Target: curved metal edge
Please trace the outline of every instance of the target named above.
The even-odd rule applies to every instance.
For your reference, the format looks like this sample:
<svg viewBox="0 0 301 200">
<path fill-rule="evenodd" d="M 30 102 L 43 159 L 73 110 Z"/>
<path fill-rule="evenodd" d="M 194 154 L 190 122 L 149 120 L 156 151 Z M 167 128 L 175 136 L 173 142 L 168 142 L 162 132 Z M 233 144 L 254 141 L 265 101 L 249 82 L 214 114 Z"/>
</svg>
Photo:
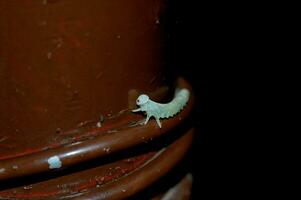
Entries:
<svg viewBox="0 0 301 200">
<path fill-rule="evenodd" d="M 194 101 L 194 97 L 191 86 L 184 78 L 179 78 L 177 87 L 190 89 L 191 95 L 188 103 L 185 107 L 179 114 L 172 118 L 164 120 L 162 120 L 162 126 L 161 130 L 153 119 L 146 125 L 132 127 L 118 132 L 97 137 L 91 140 L 88 140 L 77 144 L 60 147 L 37 153 L 11 159 L 0 161 L 0 181 L 29 175 L 42 172 L 59 170 L 73 165 L 99 157 L 105 156 L 145 142 L 161 135 L 165 134 L 180 124 L 185 119 L 188 117 L 192 109 Z M 58 163 L 50 163 L 51 160 L 56 160 Z M 52 166 L 59 166 L 56 168 L 52 168 Z"/>
<path fill-rule="evenodd" d="M 121 178 L 118 182 L 112 182 L 102 187 L 91 190 L 89 192 L 75 198 L 77 200 L 89 199 L 90 200 L 100 200 L 107 199 L 105 200 L 122 199 L 127 198 L 141 191 L 149 186 L 156 181 L 161 177 L 168 173 L 184 156 L 188 150 L 191 144 L 193 138 L 194 130 L 195 129 L 191 129 L 179 139 L 172 144 L 164 151 L 160 155 L 150 162 L 126 177 Z"/>
</svg>

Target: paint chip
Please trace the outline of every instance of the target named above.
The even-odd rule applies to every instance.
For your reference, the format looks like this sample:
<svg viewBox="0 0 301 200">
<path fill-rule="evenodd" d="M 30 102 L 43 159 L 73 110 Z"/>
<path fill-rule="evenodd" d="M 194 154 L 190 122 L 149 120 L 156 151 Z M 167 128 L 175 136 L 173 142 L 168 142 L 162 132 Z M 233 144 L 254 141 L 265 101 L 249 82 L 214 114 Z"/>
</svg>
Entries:
<svg viewBox="0 0 301 200">
<path fill-rule="evenodd" d="M 107 153 L 110 153 L 111 149 L 108 147 L 104 147 L 103 150 L 104 151 Z"/>
<path fill-rule="evenodd" d="M 58 156 L 55 156 L 51 157 L 48 159 L 49 169 L 54 169 L 61 168 L 62 164 L 62 163 L 59 158 Z"/>
<path fill-rule="evenodd" d="M 18 166 L 17 165 L 13 165 L 12 167 L 14 170 L 18 169 Z"/>
<path fill-rule="evenodd" d="M 102 122 L 99 122 L 95 125 L 99 128 L 102 126 L 101 123 Z"/>
</svg>

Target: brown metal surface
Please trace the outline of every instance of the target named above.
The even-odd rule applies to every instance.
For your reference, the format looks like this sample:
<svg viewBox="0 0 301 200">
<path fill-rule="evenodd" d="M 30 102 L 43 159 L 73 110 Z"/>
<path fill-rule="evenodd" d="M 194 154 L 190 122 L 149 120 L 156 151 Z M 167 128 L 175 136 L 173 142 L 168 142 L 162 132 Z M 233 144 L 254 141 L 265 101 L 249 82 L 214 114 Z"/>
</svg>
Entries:
<svg viewBox="0 0 301 200">
<path fill-rule="evenodd" d="M 129 108 L 129 99 L 134 99 L 139 92 L 153 93 L 165 85 L 163 70 L 163 46 L 161 34 L 161 27 L 158 21 L 163 11 L 165 0 L 144 1 L 138 0 L 116 0 L 112 1 L 98 0 L 83 1 L 79 0 L 0 0 L 0 128 L 0 156 L 2 160 L 16 154 L 21 155 L 38 151 L 42 148 L 47 149 L 61 133 L 81 127 L 96 125 L 97 121 L 108 118 L 122 110 Z"/>
<path fill-rule="evenodd" d="M 162 98 L 167 96 L 164 89 L 169 87 L 166 83 L 163 70 L 163 57 L 162 28 L 159 22 L 165 6 L 165 0 L 144 1 L 138 0 L 121 0 L 107 1 L 91 0 L 87 1 L 77 0 L 9 0 L 0 2 L 0 128 L 0 180 L 20 176 L 47 170 L 46 159 L 53 154 L 59 153 L 68 165 L 78 161 L 73 156 L 69 157 L 66 152 L 72 152 L 76 155 L 84 153 L 87 159 L 100 155 L 104 148 L 111 145 L 112 141 L 106 136 L 101 144 L 91 141 L 84 146 L 78 143 L 110 130 L 114 132 L 122 126 L 110 118 L 134 105 L 133 102 L 140 92 L 153 93 L 155 97 Z M 123 117 L 123 123 L 136 120 L 131 117 Z M 98 129 L 96 125 L 104 120 L 103 128 Z M 64 150 L 56 151 L 48 150 L 64 146 Z M 26 156 L 44 152 L 31 158 Z M 66 148 L 67 144 L 73 145 Z M 96 149 L 96 153 L 90 153 Z"/>
<path fill-rule="evenodd" d="M 0 188 L 0 199 L 52 199 L 65 198 L 94 199 L 119 199 L 129 197 L 149 186 L 172 169 L 184 155 L 190 144 L 193 131 L 187 131 L 190 126 L 183 121 L 190 115 L 194 100 L 193 93 L 185 108 L 175 117 L 168 119 L 162 119 L 162 130 L 153 119 L 146 126 L 139 123 L 146 117 L 142 114 L 130 112 L 135 106 L 135 101 L 139 94 L 145 93 L 157 101 L 169 101 L 176 87 L 187 88 L 191 91 L 191 86 L 183 79 L 177 80 L 165 71 L 165 43 L 163 33 L 164 26 L 161 22 L 167 0 L 142 1 L 138 0 L 91 0 L 87 1 L 77 0 L 2 0 L 0 4 Z M 99 159 L 103 161 L 134 148 L 151 143 L 155 137 L 161 140 L 155 144 L 162 144 L 161 137 L 174 138 L 175 132 L 186 133 L 165 149 L 148 151 L 143 150 L 128 159 L 122 158 L 105 163 L 90 164 Z M 57 160 L 54 168 L 50 162 L 51 157 L 59 160 L 59 167 Z M 179 127 L 185 127 L 184 131 Z"/>
<path fill-rule="evenodd" d="M 0 192 L 0 198 L 3 199 L 84 199 L 123 199 L 131 196 L 147 187 L 171 170 L 171 168 L 177 164 L 182 158 L 184 156 L 190 145 L 192 140 L 193 130 L 190 130 L 170 145 L 156 152 L 150 152 L 134 157 L 108 164 L 84 171 L 38 183 L 15 188 Z"/>
<path fill-rule="evenodd" d="M 135 145 L 144 143 L 154 138 L 167 133 L 181 123 L 184 119 L 188 117 L 193 105 L 193 98 L 192 94 L 190 100 L 184 110 L 174 117 L 166 120 L 162 120 L 162 129 L 158 128 L 156 123 L 153 119 L 146 125 L 140 125 L 140 120 L 145 117 L 130 113 L 121 114 L 120 118 L 115 118 L 116 122 L 112 122 L 113 130 L 108 122 L 109 127 L 104 126 L 100 128 L 83 131 L 81 134 L 75 133 L 75 135 L 67 135 L 63 141 L 66 141 L 69 136 L 70 143 L 60 145 L 60 146 L 47 149 L 34 153 L 13 158 L 4 159 L 0 161 L 0 165 L 3 170 L 0 173 L 0 180 L 5 180 L 9 178 L 13 178 L 46 171 L 54 171 L 49 168 L 48 158 L 55 156 L 58 156 L 62 163 L 62 168 L 63 168 L 96 158 L 120 151 Z M 178 86 L 183 87 L 190 88 L 189 84 L 180 78 Z"/>
</svg>

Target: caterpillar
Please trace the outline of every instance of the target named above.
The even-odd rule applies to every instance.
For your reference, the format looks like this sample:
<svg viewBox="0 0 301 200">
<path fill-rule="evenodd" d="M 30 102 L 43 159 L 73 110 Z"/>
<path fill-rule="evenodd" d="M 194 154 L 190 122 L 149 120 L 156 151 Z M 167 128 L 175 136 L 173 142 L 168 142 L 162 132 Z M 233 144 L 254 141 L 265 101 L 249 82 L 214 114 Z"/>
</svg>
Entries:
<svg viewBox="0 0 301 200">
<path fill-rule="evenodd" d="M 136 104 L 141 107 L 139 108 L 131 111 L 134 112 L 139 112 L 141 111 L 146 113 L 146 118 L 144 122 L 144 125 L 148 123 L 149 119 L 152 117 L 154 117 L 158 126 L 161 128 L 162 126 L 160 120 L 160 118 L 167 118 L 172 117 L 181 111 L 187 103 L 189 99 L 189 94 L 190 96 L 189 90 L 185 89 L 176 89 L 175 95 L 172 101 L 166 104 L 158 103 L 153 101 L 145 94 L 140 95 L 137 99 Z"/>
</svg>

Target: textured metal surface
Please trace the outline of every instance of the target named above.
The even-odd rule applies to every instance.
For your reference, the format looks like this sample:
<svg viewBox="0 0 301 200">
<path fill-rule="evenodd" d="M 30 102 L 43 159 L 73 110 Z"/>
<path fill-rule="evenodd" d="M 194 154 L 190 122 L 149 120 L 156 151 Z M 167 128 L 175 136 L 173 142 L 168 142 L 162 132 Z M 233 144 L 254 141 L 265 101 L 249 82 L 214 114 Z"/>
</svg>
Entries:
<svg viewBox="0 0 301 200">
<path fill-rule="evenodd" d="M 152 151 L 141 155 L 125 159 L 86 170 L 38 183 L 10 189 L 0 192 L 0 199 L 74 199 L 122 199 L 130 196 L 142 190 L 153 183 L 168 172 L 183 158 L 191 143 L 193 130 L 190 130 L 170 145 L 156 152 Z"/>
<path fill-rule="evenodd" d="M 79 0 L 28 0 L 24 1 L 14 0 L 0 1 L 0 125 L 0 159 L 4 159 L 36 152 L 56 145 L 65 141 L 57 141 L 57 137 L 71 130 L 79 132 L 79 127 L 96 126 L 101 119 L 107 119 L 121 111 L 129 108 L 130 100 L 135 98 L 141 92 L 153 93 L 166 85 L 164 80 L 163 65 L 163 46 L 161 34 L 162 27 L 155 22 L 163 12 L 164 0 L 147 1 L 135 0 L 116 0 L 112 1 L 94 0 L 85 1 Z"/>
<path fill-rule="evenodd" d="M 142 1 L 138 0 L 113 0 L 109 1 L 95 0 L 84 1 L 80 0 L 9 0 L 0 2 L 0 142 L 0 199 L 120 199 L 132 196 L 148 187 L 170 171 L 181 159 L 189 147 L 192 139 L 192 131 L 190 125 L 185 121 L 190 115 L 194 100 L 193 93 L 185 108 L 173 118 L 161 120 L 162 129 L 158 128 L 154 120 L 150 120 L 147 125 L 141 125 L 144 115 L 130 112 L 135 106 L 135 101 L 139 94 L 144 93 L 160 103 L 169 101 L 176 87 L 182 87 L 192 91 L 189 83 L 182 79 L 176 80 L 172 73 L 166 72 L 165 42 L 163 34 L 164 26 L 161 19 L 165 12 L 165 0 Z M 166 146 L 146 151 L 150 143 Z M 127 152 L 142 146 L 132 155 Z M 162 142 L 169 137 L 169 144 Z"/>
<path fill-rule="evenodd" d="M 104 126 L 100 128 L 94 128 L 78 133 L 76 131 L 75 135 L 66 135 L 64 140 L 62 139 L 58 141 L 65 141 L 70 140 L 70 143 L 64 144 L 59 144 L 56 146 L 50 146 L 45 149 L 40 149 L 39 151 L 25 155 L 1 160 L 0 167 L 5 170 L 0 172 L 0 180 L 5 180 L 9 178 L 13 178 L 46 171 L 54 171 L 49 168 L 49 164 L 48 159 L 54 156 L 59 157 L 62 164 L 62 168 L 64 168 L 99 157 L 123 150 L 132 146 L 144 143 L 154 138 L 167 133 L 181 123 L 184 119 L 188 117 L 193 105 L 193 95 L 184 110 L 174 117 L 163 121 L 162 122 L 163 127 L 160 129 L 154 120 L 150 121 L 147 125 L 139 125 L 140 121 L 145 117 L 129 113 L 124 113 L 113 119 L 112 123 L 108 123 L 108 127 Z M 183 87 L 190 88 L 189 84 L 181 78 L 179 81 L 179 87 Z"/>
</svg>

